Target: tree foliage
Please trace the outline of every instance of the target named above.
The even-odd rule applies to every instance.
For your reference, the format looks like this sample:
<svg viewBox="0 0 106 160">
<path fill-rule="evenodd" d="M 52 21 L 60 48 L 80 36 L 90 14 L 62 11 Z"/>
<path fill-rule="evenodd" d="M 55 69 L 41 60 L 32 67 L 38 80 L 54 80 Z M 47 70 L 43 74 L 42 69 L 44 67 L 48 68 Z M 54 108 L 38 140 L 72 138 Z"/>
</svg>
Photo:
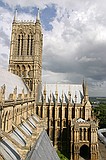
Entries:
<svg viewBox="0 0 106 160">
<path fill-rule="evenodd" d="M 60 159 L 61 160 L 68 160 L 68 158 L 63 155 L 58 149 L 57 152 L 57 153 Z"/>
<path fill-rule="evenodd" d="M 96 107 L 94 108 L 94 112 L 95 116 L 99 119 L 99 127 L 102 128 L 106 128 L 106 104 L 105 103 L 101 103 Z"/>
</svg>

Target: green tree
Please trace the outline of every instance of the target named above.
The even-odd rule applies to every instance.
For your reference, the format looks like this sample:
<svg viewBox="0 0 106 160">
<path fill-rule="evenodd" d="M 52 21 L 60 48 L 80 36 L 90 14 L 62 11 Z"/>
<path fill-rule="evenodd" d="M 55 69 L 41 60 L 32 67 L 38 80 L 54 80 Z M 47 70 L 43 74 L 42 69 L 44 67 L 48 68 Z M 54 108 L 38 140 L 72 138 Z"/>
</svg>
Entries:
<svg viewBox="0 0 106 160">
<path fill-rule="evenodd" d="M 106 128 L 106 104 L 102 103 L 104 104 L 100 103 L 99 106 L 94 108 L 94 112 L 95 116 L 99 119 L 99 127 L 102 128 Z"/>
</svg>

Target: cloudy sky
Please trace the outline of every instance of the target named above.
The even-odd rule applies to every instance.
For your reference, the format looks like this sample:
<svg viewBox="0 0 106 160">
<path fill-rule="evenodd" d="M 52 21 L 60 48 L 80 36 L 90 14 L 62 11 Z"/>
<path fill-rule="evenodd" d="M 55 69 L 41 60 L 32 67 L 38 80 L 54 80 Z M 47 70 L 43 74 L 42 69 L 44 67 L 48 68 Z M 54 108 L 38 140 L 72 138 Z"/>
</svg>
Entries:
<svg viewBox="0 0 106 160">
<path fill-rule="evenodd" d="M 92 96 L 106 96 L 106 0 L 63 0 L 65 1 L 59 0 L 41 0 L 43 1 L 35 0 L 0 0 L 0 67 L 7 69 L 8 63 L 10 43 L 11 30 L 11 26 L 13 19 L 14 11 L 17 7 L 18 13 L 18 20 L 36 20 L 37 8 L 41 8 L 40 9 L 42 28 L 44 36 L 43 57 L 43 81 L 47 83 L 82 83 L 83 77 L 88 81 L 89 89 L 89 94 Z"/>
</svg>

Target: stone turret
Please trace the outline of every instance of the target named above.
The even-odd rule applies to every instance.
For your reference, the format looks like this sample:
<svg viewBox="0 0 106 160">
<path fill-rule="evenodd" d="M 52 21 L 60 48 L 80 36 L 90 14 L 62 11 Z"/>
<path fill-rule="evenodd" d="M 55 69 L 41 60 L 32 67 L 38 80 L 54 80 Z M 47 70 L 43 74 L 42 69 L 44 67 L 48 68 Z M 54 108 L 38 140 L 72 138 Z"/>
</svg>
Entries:
<svg viewBox="0 0 106 160">
<path fill-rule="evenodd" d="M 92 111 L 91 105 L 89 101 L 88 90 L 88 86 L 87 82 L 85 82 L 84 87 L 84 104 L 85 112 L 84 116 L 85 120 L 91 119 L 91 109 Z"/>
<path fill-rule="evenodd" d="M 85 83 L 83 79 L 83 85 L 82 83 L 83 90 L 84 100 L 85 102 L 89 101 L 88 90 L 88 85 L 86 81 Z"/>
<path fill-rule="evenodd" d="M 38 8 L 38 13 L 36 17 L 35 30 L 35 47 L 34 62 L 34 83 L 35 89 L 34 87 L 35 93 L 38 92 L 39 89 L 41 85 L 42 81 L 42 46 L 43 42 L 42 44 L 43 40 L 42 31 L 41 27 L 40 16 L 39 10 Z"/>
<path fill-rule="evenodd" d="M 62 90 L 62 94 L 61 98 L 62 104 L 64 101 L 64 95 Z"/>
</svg>

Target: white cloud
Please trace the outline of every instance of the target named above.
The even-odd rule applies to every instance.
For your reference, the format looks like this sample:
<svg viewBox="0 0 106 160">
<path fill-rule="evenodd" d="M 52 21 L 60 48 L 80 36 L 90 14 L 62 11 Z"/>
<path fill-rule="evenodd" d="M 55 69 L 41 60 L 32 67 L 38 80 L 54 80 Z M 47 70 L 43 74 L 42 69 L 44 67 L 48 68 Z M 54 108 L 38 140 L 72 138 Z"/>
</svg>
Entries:
<svg viewBox="0 0 106 160">
<path fill-rule="evenodd" d="M 106 70 L 105 72 L 106 64 L 106 55 L 105 53 L 106 49 L 105 45 L 106 37 L 106 30 L 104 24 L 105 24 L 104 17 L 102 17 L 102 14 L 106 11 L 102 12 L 98 12 L 98 6 L 94 4 L 90 6 L 89 5 L 88 10 L 81 9 L 81 8 L 77 11 L 68 10 L 68 8 L 63 10 L 63 8 L 59 7 L 57 7 L 57 15 L 52 23 L 53 29 L 52 31 L 48 33 L 49 32 L 43 33 L 46 35 L 45 38 L 46 43 L 44 47 L 45 58 L 44 61 L 46 61 L 45 65 L 50 71 L 55 72 L 64 73 L 63 80 L 66 78 L 66 73 L 73 75 L 74 77 L 67 76 L 67 80 L 71 80 L 75 82 L 79 82 L 83 76 L 87 78 L 90 84 L 90 85 L 94 85 L 89 81 L 89 76 L 92 80 L 92 83 L 94 83 L 100 80 L 102 81 L 106 81 Z M 52 57 L 47 60 L 48 59 L 46 58 L 50 56 Z M 98 88 L 97 84 L 94 88 Z M 99 94 L 103 93 L 103 91 L 101 92 L 100 90 Z M 94 92 L 91 93 L 94 94 Z M 101 22 L 100 20 L 101 17 Z"/>
</svg>

